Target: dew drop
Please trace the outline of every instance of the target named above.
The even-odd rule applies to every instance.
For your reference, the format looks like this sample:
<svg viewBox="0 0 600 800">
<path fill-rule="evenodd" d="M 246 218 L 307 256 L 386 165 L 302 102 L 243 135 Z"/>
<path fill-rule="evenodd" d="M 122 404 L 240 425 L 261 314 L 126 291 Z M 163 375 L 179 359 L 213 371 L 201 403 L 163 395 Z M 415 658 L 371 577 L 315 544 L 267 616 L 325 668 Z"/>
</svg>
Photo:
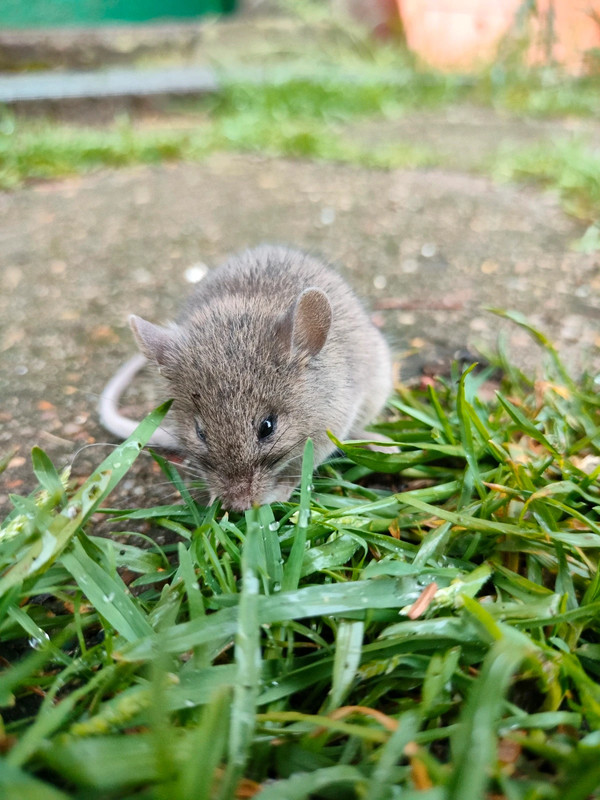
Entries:
<svg viewBox="0 0 600 800">
<path fill-rule="evenodd" d="M 42 631 L 38 636 L 34 636 L 30 637 L 28 641 L 29 645 L 32 649 L 38 649 L 48 641 L 50 641 L 50 637 L 46 632 Z"/>
<path fill-rule="evenodd" d="M 279 524 L 277 521 L 273 521 L 268 526 L 270 531 L 277 531 L 279 528 Z"/>
</svg>

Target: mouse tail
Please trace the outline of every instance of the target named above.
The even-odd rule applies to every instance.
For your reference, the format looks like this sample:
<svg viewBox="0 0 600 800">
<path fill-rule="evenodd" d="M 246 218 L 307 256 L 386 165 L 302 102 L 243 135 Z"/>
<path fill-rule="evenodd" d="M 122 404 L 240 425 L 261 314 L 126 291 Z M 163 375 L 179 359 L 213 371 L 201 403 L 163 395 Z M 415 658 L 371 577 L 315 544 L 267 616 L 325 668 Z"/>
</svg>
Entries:
<svg viewBox="0 0 600 800">
<path fill-rule="evenodd" d="M 122 365 L 108 382 L 102 392 L 98 406 L 99 417 L 101 425 L 109 432 L 117 437 L 124 439 L 132 434 L 139 422 L 122 415 L 119 410 L 119 402 L 122 395 L 138 372 L 147 364 L 146 356 L 138 353 Z M 177 439 L 167 430 L 159 428 L 153 434 L 147 444 L 172 449 L 179 449 Z"/>
</svg>

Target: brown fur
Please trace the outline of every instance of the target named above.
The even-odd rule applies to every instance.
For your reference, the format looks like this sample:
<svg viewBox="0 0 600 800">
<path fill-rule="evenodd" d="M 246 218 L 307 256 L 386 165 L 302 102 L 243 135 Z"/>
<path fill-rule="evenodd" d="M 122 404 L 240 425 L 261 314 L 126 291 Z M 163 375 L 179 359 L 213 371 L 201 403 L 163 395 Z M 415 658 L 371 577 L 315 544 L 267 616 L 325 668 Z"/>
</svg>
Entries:
<svg viewBox="0 0 600 800">
<path fill-rule="evenodd" d="M 302 454 L 306 438 L 313 438 L 316 464 L 321 463 L 335 449 L 326 432 L 330 430 L 339 438 L 363 436 L 363 427 L 380 411 L 391 388 L 391 363 L 387 346 L 349 286 L 337 274 L 306 254 L 280 247 L 263 246 L 234 257 L 203 279 L 187 303 L 175 326 L 164 329 L 133 316 L 131 324 L 142 352 L 157 364 L 170 386 L 180 441 L 205 478 L 212 497 L 220 496 L 226 508 L 240 511 L 253 505 L 287 499 L 299 481 Z M 278 416 L 273 434 L 261 441 L 257 433 L 261 421 L 270 415 Z M 205 435 L 199 439 L 197 428 Z"/>
</svg>

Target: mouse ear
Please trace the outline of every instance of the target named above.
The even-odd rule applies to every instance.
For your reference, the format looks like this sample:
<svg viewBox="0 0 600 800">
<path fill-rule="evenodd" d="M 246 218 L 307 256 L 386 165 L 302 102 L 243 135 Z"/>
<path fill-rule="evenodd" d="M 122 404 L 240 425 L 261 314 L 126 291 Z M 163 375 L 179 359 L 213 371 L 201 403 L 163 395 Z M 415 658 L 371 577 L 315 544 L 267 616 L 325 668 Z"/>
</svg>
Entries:
<svg viewBox="0 0 600 800">
<path fill-rule="evenodd" d="M 281 333 L 285 336 L 291 351 L 312 357 L 318 354 L 324 346 L 331 326 L 332 314 L 331 306 L 327 295 L 320 289 L 311 287 L 301 293 L 295 303 L 286 314 L 282 322 Z"/>
<path fill-rule="evenodd" d="M 160 365 L 165 363 L 167 353 L 171 347 L 173 339 L 172 332 L 168 329 L 149 322 L 135 315 L 130 315 L 129 319 L 129 323 L 139 348 L 144 355 L 150 360 L 154 361 Z"/>
</svg>

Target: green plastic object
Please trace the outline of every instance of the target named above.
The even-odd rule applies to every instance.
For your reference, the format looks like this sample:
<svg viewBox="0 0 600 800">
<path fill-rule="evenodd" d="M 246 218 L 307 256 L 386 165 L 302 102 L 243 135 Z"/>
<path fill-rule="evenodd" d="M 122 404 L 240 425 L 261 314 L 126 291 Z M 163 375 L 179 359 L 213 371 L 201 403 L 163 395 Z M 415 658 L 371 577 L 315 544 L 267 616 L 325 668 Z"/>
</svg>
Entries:
<svg viewBox="0 0 600 800">
<path fill-rule="evenodd" d="M 92 26 L 106 24 L 151 22 L 149 21 L 190 20 L 206 14 L 221 14 L 234 11 L 236 0 L 0 0 L 0 31 L 9 28 L 15 29 L 62 26 Z"/>
</svg>

